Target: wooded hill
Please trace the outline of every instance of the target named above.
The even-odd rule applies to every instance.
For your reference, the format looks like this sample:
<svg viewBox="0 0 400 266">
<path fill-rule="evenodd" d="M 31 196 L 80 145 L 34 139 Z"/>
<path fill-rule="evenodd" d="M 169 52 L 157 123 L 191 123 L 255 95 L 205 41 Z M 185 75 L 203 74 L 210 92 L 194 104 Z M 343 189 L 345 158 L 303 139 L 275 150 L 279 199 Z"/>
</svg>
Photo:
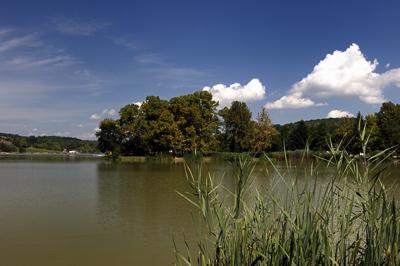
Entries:
<svg viewBox="0 0 400 266">
<path fill-rule="evenodd" d="M 7 152 L 61 152 L 65 149 L 66 150 L 74 150 L 78 151 L 82 153 L 91 153 L 100 152 L 97 148 L 97 141 L 83 140 L 76 138 L 69 137 L 49 136 L 23 136 L 12 134 L 0 133 L 0 151 Z"/>
</svg>

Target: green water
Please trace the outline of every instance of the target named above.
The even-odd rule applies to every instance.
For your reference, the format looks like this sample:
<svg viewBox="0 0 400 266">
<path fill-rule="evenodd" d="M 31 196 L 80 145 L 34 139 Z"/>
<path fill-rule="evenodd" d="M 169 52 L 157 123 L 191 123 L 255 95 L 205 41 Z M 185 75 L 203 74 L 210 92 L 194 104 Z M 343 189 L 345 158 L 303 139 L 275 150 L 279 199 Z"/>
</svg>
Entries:
<svg viewBox="0 0 400 266">
<path fill-rule="evenodd" d="M 183 233 L 190 241 L 195 235 L 193 220 L 190 214 L 191 206 L 177 195 L 176 191 L 183 191 L 187 189 L 182 164 L 152 163 L 111 164 L 100 161 L 54 161 L 0 160 L 0 265 L 158 265 L 171 265 L 174 261 L 172 237 L 182 244 Z M 257 170 L 256 186 L 268 185 L 269 178 Z M 223 164 L 209 164 L 207 168 L 220 174 L 226 170 Z M 398 178 L 400 169 L 397 165 L 391 169 L 390 181 Z"/>
</svg>

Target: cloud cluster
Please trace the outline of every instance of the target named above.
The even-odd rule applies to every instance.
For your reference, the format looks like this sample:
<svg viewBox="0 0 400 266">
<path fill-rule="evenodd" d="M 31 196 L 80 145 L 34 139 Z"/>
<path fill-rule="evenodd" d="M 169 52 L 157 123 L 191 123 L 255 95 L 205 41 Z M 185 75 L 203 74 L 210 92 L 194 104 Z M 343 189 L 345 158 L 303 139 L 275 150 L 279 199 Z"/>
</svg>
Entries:
<svg viewBox="0 0 400 266">
<path fill-rule="evenodd" d="M 266 93 L 266 89 L 259 79 L 253 79 L 245 85 L 242 85 L 238 83 L 230 84 L 232 85 L 227 86 L 223 84 L 217 84 L 211 87 L 204 87 L 203 90 L 209 92 L 213 95 L 213 99 L 219 102 L 219 107 L 224 107 L 230 105 L 234 101 L 250 102 L 253 101 L 260 100 L 264 98 Z"/>
<path fill-rule="evenodd" d="M 292 108 L 302 108 L 319 105 L 308 97 L 314 96 L 325 99 L 332 96 L 357 96 L 362 101 L 369 104 L 378 104 L 384 102 L 383 89 L 390 85 L 400 86 L 400 68 L 389 70 L 380 74 L 375 72 L 378 62 L 376 59 L 372 61 L 368 61 L 361 51 L 358 45 L 354 43 L 344 51 L 335 51 L 331 54 L 329 54 L 314 67 L 313 71 L 300 81 L 293 85 L 288 94 L 274 102 L 267 103 L 266 107 L 271 109 Z"/>
<path fill-rule="evenodd" d="M 327 115 L 327 118 L 335 118 L 350 117 L 354 117 L 354 114 L 351 113 L 346 111 L 338 110 L 334 110 L 330 111 Z"/>
</svg>

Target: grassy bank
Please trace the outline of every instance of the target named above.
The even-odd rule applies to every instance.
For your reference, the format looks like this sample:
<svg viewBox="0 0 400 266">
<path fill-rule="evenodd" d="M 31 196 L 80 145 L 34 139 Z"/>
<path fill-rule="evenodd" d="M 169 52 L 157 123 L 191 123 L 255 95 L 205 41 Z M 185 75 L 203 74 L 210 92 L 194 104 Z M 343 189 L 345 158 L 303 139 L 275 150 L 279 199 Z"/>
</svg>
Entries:
<svg viewBox="0 0 400 266">
<path fill-rule="evenodd" d="M 399 209 L 394 199 L 389 196 L 388 190 L 380 180 L 384 176 L 388 158 L 394 153 L 394 149 L 387 149 L 368 158 L 355 158 L 339 146 L 330 146 L 330 158 L 321 158 L 310 164 L 304 164 L 304 175 L 295 177 L 290 170 L 291 160 L 285 155 L 285 169 L 276 167 L 272 159 L 265 155 L 267 172 L 273 173 L 276 178 L 267 188 L 262 190 L 252 185 L 255 162 L 247 157 L 239 156 L 230 163 L 233 169 L 233 176 L 227 176 L 234 182 L 233 191 L 217 183 L 211 174 L 202 173 L 201 165 L 193 164 L 186 166 L 186 174 L 191 190 L 181 195 L 198 209 L 197 223 L 199 227 L 198 242 L 192 246 L 186 243 L 187 251 L 175 250 L 177 265 L 400 265 L 400 230 Z M 323 167 L 330 167 L 332 171 L 323 184 L 316 181 L 321 178 L 318 171 Z M 368 138 L 364 132 L 360 134 L 363 151 L 367 150 Z"/>
</svg>

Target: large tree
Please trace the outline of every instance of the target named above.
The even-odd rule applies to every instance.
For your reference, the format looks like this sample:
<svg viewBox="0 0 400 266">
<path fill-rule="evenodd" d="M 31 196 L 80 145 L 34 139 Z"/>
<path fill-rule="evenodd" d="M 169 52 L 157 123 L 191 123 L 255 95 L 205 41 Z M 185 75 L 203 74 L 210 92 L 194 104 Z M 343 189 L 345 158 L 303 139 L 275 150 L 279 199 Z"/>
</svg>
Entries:
<svg viewBox="0 0 400 266">
<path fill-rule="evenodd" d="M 171 111 L 174 115 L 175 120 L 183 136 L 182 150 L 186 152 L 208 151 L 215 147 L 216 141 L 216 133 L 218 125 L 218 119 L 216 113 L 216 109 L 217 103 L 212 100 L 212 95 L 208 92 L 204 91 L 200 91 L 192 94 L 177 97 L 170 99 L 170 107 Z"/>
<path fill-rule="evenodd" d="M 234 101 L 229 108 L 226 107 L 218 112 L 223 119 L 224 140 L 227 146 L 231 152 L 238 152 L 249 151 L 251 147 L 252 138 L 254 135 L 254 124 L 251 120 L 251 113 L 245 102 Z"/>
<path fill-rule="evenodd" d="M 182 135 L 174 118 L 174 116 L 169 107 L 168 101 L 162 100 L 156 96 L 148 96 L 140 108 L 143 113 L 143 129 L 141 137 L 141 141 L 147 153 L 152 154 L 160 152 L 163 153 L 172 151 L 174 153 L 181 149 L 182 141 Z"/>
</svg>

